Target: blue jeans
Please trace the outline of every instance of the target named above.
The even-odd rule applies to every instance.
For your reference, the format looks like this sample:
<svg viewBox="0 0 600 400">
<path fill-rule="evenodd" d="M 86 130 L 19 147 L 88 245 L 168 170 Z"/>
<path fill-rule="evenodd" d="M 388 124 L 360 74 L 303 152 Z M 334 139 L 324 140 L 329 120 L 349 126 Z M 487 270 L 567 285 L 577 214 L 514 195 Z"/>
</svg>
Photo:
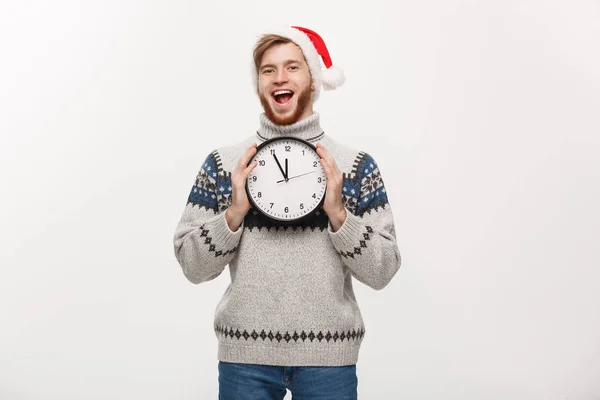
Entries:
<svg viewBox="0 0 600 400">
<path fill-rule="evenodd" d="M 235 363 L 219 362 L 218 366 L 219 374 L 219 400 L 283 400 L 287 389 L 291 391 L 293 400 L 356 400 L 358 381 L 356 371 L 356 365 L 333 367 L 322 367 L 312 366 L 290 367 Z"/>
</svg>

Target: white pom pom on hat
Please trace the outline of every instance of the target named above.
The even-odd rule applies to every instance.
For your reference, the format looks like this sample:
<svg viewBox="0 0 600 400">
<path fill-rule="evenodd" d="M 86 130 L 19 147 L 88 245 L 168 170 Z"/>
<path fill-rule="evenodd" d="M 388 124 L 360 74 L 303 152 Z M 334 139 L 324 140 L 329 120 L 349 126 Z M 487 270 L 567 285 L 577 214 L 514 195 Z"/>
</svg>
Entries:
<svg viewBox="0 0 600 400">
<path fill-rule="evenodd" d="M 333 65 L 331 57 L 323 39 L 315 32 L 307 28 L 296 26 L 278 26 L 262 33 L 261 37 L 266 34 L 275 34 L 287 38 L 299 46 L 303 53 L 309 67 L 315 86 L 313 101 L 318 100 L 321 84 L 325 90 L 333 90 L 343 85 L 345 81 L 345 77 L 343 71 L 339 68 Z M 253 83 L 255 88 L 257 87 L 258 77 L 258 72 L 252 62 L 253 74 Z M 324 69 L 321 65 L 321 59 L 323 61 Z"/>
</svg>

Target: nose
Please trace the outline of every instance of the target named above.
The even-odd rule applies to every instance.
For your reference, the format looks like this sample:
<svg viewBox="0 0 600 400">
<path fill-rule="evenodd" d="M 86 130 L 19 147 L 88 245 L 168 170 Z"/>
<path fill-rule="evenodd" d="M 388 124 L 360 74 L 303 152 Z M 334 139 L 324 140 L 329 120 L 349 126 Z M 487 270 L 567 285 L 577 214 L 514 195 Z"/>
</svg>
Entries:
<svg viewBox="0 0 600 400">
<path fill-rule="evenodd" d="M 284 67 L 284 69 L 279 69 L 276 73 L 274 83 L 279 84 L 285 83 L 288 81 L 287 72 Z"/>
</svg>

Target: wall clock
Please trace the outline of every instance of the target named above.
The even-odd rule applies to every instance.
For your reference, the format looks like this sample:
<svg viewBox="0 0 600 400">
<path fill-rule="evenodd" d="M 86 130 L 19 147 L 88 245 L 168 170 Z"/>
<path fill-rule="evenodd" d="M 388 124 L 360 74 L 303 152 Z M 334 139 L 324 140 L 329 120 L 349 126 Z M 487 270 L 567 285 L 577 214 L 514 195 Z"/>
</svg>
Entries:
<svg viewBox="0 0 600 400">
<path fill-rule="evenodd" d="M 251 171 L 246 182 L 246 191 L 250 204 L 259 212 L 268 218 L 283 223 L 296 223 L 313 215 L 321 206 L 325 198 L 327 184 L 325 171 L 320 162 L 321 158 L 316 151 L 316 147 L 304 139 L 287 136 L 282 136 L 269 139 L 257 146 L 257 151 L 248 164 L 257 161 L 257 166 Z"/>
</svg>

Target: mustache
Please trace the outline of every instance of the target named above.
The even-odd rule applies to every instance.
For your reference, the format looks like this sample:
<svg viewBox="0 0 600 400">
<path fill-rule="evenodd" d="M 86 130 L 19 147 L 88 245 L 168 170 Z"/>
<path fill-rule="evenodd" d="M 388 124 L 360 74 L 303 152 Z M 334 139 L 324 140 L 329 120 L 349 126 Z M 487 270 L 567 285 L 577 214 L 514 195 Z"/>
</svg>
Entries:
<svg viewBox="0 0 600 400">
<path fill-rule="evenodd" d="M 298 121 L 311 100 L 311 91 L 310 86 L 302 90 L 298 95 L 296 107 L 293 113 L 287 117 L 279 117 L 275 112 L 269 103 L 269 101 L 266 96 L 264 96 L 262 92 L 259 94 L 259 98 L 264 111 L 267 118 L 277 125 L 290 125 Z"/>
</svg>

